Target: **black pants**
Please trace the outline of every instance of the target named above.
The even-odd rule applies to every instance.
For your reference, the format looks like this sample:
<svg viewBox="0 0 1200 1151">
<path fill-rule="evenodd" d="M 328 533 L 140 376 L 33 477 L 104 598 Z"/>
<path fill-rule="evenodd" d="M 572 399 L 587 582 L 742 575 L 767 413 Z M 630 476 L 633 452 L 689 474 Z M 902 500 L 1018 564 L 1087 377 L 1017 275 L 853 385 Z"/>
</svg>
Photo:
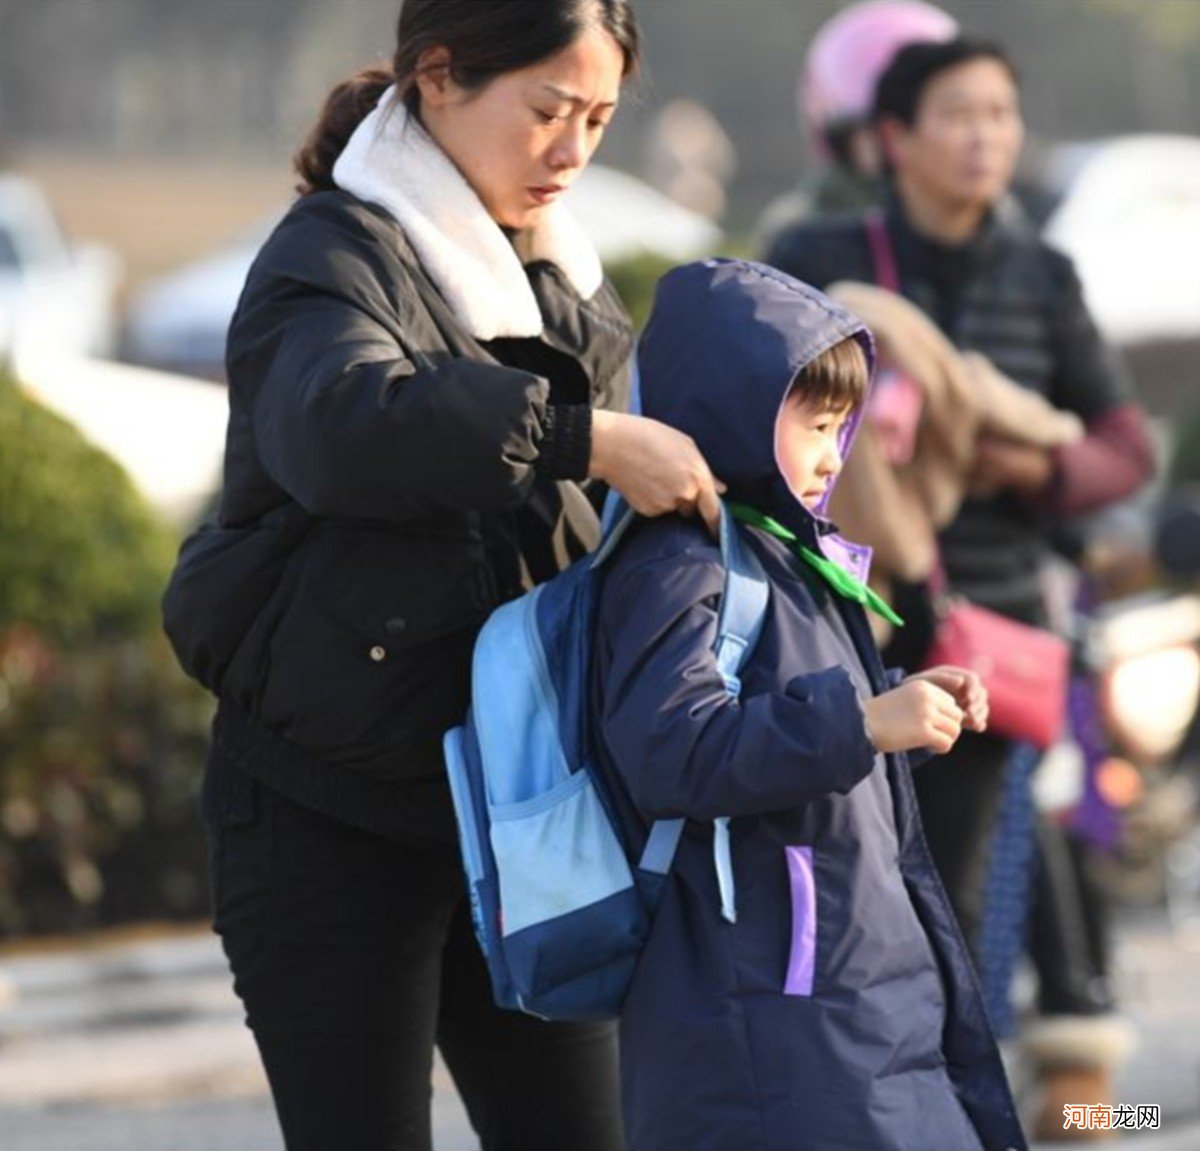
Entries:
<svg viewBox="0 0 1200 1151">
<path fill-rule="evenodd" d="M 965 731 L 949 754 L 935 758 L 916 768 L 913 774 L 921 818 L 932 855 L 965 938 L 974 950 L 984 911 L 984 892 L 1003 789 L 1005 768 L 1012 746 L 1007 740 Z"/>
<path fill-rule="evenodd" d="M 622 1147 L 614 1033 L 610 1026 L 550 1024 L 495 1008 L 473 934 L 456 852 L 411 849 L 355 829 L 296 804 L 233 770 L 217 797 L 206 800 L 216 931 L 220 934 L 268 1076 L 288 1151 L 429 1151 L 431 1074 L 434 1043 L 445 1059 L 485 1151 L 618 1151 Z"/>
<path fill-rule="evenodd" d="M 1039 984 L 1039 1011 L 1044 1015 L 1094 1015 L 1113 1011 L 1116 1005 L 1109 977 L 1110 943 L 1107 898 L 1089 871 L 1089 847 L 1071 831 L 1046 821 L 1039 828 L 1039 869 L 1034 888 L 1029 951 L 1037 972 Z"/>
</svg>

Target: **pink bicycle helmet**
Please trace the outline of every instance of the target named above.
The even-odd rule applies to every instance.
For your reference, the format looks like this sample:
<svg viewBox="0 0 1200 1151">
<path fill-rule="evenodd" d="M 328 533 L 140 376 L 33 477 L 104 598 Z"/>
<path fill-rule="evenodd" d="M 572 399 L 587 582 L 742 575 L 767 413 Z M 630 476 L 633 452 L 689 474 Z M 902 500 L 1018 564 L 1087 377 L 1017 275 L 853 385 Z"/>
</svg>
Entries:
<svg viewBox="0 0 1200 1151">
<path fill-rule="evenodd" d="M 807 124 L 813 145 L 825 151 L 825 134 L 833 127 L 865 121 L 869 115 L 877 82 L 899 49 L 912 42 L 951 40 L 959 33 L 959 25 L 951 15 L 921 0 L 867 0 L 847 8 L 825 23 L 814 37 L 801 72 L 798 100 L 801 117 Z"/>
</svg>

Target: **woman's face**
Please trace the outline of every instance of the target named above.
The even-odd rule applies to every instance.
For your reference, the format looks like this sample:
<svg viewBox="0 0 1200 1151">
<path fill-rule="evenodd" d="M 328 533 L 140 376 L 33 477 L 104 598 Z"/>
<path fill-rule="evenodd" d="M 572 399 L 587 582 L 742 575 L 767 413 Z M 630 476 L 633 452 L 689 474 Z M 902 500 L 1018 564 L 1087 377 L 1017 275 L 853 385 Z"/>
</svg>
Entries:
<svg viewBox="0 0 1200 1151">
<path fill-rule="evenodd" d="M 440 49 L 431 50 L 419 76 L 422 121 L 435 140 L 466 178 L 494 220 L 501 226 L 520 230 L 534 226 L 544 210 L 569 188 L 589 163 L 616 108 L 624 69 L 624 54 L 616 42 L 604 29 L 592 28 L 565 50 L 528 68 L 502 74 L 478 91 L 467 91 L 456 84 L 448 75 L 449 54 Z"/>
</svg>

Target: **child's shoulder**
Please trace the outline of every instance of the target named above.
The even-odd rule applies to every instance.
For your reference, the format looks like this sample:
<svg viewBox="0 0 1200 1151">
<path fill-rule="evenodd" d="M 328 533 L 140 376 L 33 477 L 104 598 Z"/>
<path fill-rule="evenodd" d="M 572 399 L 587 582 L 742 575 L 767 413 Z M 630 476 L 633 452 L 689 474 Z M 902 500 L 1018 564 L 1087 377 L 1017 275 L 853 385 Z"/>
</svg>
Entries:
<svg viewBox="0 0 1200 1151">
<path fill-rule="evenodd" d="M 640 517 L 631 524 L 606 565 L 611 572 L 628 572 L 647 565 L 666 564 L 690 565 L 695 564 L 722 564 L 720 547 L 700 518 L 670 514 L 651 518 Z"/>
<path fill-rule="evenodd" d="M 720 548 L 701 520 L 672 514 L 651 519 L 640 518 L 633 522 L 604 566 L 601 596 L 602 611 L 625 615 L 635 604 L 639 609 L 654 608 L 674 613 L 706 598 L 720 594 L 724 581 L 724 568 Z"/>
<path fill-rule="evenodd" d="M 721 594 L 725 586 L 726 570 L 720 547 L 701 519 L 673 514 L 634 522 L 605 564 L 602 598 L 607 607 L 624 613 L 632 604 L 648 600 L 669 613 L 685 610 L 688 606 Z M 772 538 L 750 528 L 740 528 L 743 544 L 753 548 L 769 586 L 785 584 L 793 589 L 792 594 L 805 594 L 804 586 L 791 569 L 785 548 Z"/>
<path fill-rule="evenodd" d="M 606 564 L 606 570 L 627 573 L 644 568 L 709 569 L 724 573 L 724 562 L 719 544 L 700 518 L 673 514 L 650 519 L 640 518 L 633 522 Z M 786 545 L 754 527 L 738 526 L 744 548 L 747 544 L 757 556 L 768 582 L 803 586 L 791 563 Z"/>
</svg>

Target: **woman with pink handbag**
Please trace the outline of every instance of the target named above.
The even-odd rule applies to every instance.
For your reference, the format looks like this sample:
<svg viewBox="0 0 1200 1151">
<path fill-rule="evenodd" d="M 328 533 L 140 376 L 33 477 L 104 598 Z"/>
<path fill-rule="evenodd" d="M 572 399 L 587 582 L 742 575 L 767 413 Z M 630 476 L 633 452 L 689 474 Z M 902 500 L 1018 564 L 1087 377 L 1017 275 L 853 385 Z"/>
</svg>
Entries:
<svg viewBox="0 0 1200 1151">
<path fill-rule="evenodd" d="M 1008 195 L 1023 136 L 1016 69 L 1001 47 L 962 38 L 907 46 L 896 55 L 875 89 L 874 121 L 887 164 L 890 190 L 877 223 L 858 216 L 803 222 L 777 234 L 766 261 L 821 287 L 848 280 L 894 288 L 930 318 L 958 351 L 980 354 L 1005 377 L 1058 410 L 1078 417 L 1084 432 L 1053 445 L 975 430 L 969 438 L 971 465 L 965 497 L 921 559 L 928 566 L 894 589 L 892 600 L 909 623 L 888 654 L 888 662 L 913 665 L 932 657 L 977 664 L 994 699 L 990 733 L 965 737 L 952 752 L 916 772 L 916 786 L 930 846 L 965 934 L 973 944 L 979 939 L 989 861 L 1008 766 L 1016 747 L 1051 742 L 1066 707 L 1065 650 L 1045 628 L 1041 575 L 1055 525 L 1129 497 L 1149 479 L 1155 467 L 1152 445 L 1123 367 L 1104 344 L 1086 308 L 1079 279 L 1069 259 L 1044 244 Z"/>
</svg>

